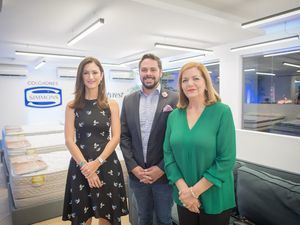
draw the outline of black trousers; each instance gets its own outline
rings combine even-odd
[[[184,207],[177,205],[178,214],[179,220],[179,225],[228,225],[229,223],[230,217],[232,210],[233,209],[226,210],[219,214],[204,214],[206,213],[200,211],[200,213],[194,213],[190,211]]]

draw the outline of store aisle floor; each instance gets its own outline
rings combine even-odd
[[[69,225],[72,224],[68,221],[63,221],[62,222],[61,217],[56,217],[58,218],[55,218],[45,221],[33,224],[34,225]],[[122,217],[121,218],[121,224],[124,225],[130,225],[129,218],[128,216],[124,216]],[[98,225],[97,220],[95,219],[93,219],[92,225]]]

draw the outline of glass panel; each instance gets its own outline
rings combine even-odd
[[[217,65],[206,66],[211,76],[211,78],[213,85],[214,89],[218,92],[216,93],[219,93],[219,64],[215,64]]]
[[[178,80],[179,70],[175,70],[177,71],[165,72],[164,72],[162,77],[161,79],[161,83],[164,88],[169,90],[178,91]],[[212,82],[215,89],[219,94],[219,64],[215,65],[207,66],[207,68],[211,76]]]
[[[163,75],[161,79],[161,83],[162,87],[168,90],[171,90],[177,92],[178,90],[178,79],[179,71],[177,70],[178,71],[164,72]]]
[[[243,58],[244,91],[243,102],[243,127],[244,129],[290,135],[296,136],[300,136],[300,57],[300,53],[296,53],[292,54],[289,54],[267,57],[260,55]]]

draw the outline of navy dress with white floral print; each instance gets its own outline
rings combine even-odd
[[[87,179],[82,175],[79,167],[76,163],[73,158],[71,159],[67,177],[67,181],[65,193],[63,216],[63,220],[68,220],[72,221],[72,225],[83,225],[90,217],[102,218],[106,219],[113,225],[117,225],[121,223],[121,216],[129,214],[128,213],[125,188],[123,175],[121,166],[116,154],[114,151],[106,161],[96,172],[103,184],[101,188],[90,188]],[[98,107],[96,100],[85,100],[85,107],[80,110],[75,110],[76,144],[87,161],[95,160],[101,153],[110,139],[111,114],[109,108],[103,110]]]

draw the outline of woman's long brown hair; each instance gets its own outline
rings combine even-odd
[[[86,64],[93,63],[93,62],[99,67],[100,71],[103,75],[102,81],[99,83],[98,87],[98,91],[97,104],[99,108],[103,109],[108,107],[108,102],[106,94],[105,79],[104,74],[104,70],[100,62],[96,58],[92,57],[86,57],[86,58],[82,60],[78,67],[77,71],[77,75],[75,87],[75,97],[74,101],[70,104],[70,108],[81,109],[84,107],[85,92],[85,87],[83,79],[83,70]]]

